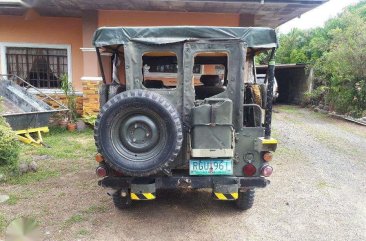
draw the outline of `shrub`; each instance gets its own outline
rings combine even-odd
[[[17,168],[18,164],[19,155],[20,147],[15,134],[12,130],[8,123],[6,122],[4,118],[0,116],[0,167],[2,167]]]
[[[87,114],[82,116],[82,120],[87,124],[91,126],[94,126],[97,119],[97,115],[93,114]]]
[[[321,102],[325,100],[324,99],[329,89],[325,86],[319,86],[319,87],[310,92],[306,92],[304,95],[302,103],[304,105],[309,105],[309,104],[313,105],[317,105]]]

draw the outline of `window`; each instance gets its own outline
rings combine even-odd
[[[221,52],[204,52],[196,55],[194,59],[194,66],[199,66],[201,70],[201,75],[193,75],[193,84],[195,87],[196,98],[201,100],[220,94],[226,90],[227,82],[227,71],[228,57],[227,53]],[[194,74],[194,67],[193,72]]]
[[[45,48],[10,47],[6,47],[7,70],[8,74],[13,74],[18,76],[38,88],[57,89],[61,87],[60,76],[64,74],[68,74],[68,64],[67,49]]]
[[[143,76],[143,85],[147,88],[167,89],[171,88],[175,88],[177,85],[178,77],[177,72],[178,74],[178,62],[176,54],[173,52],[147,52],[142,57],[142,62],[143,70],[142,68]]]

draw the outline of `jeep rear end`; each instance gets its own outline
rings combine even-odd
[[[163,189],[192,188],[190,189],[211,188],[213,198],[220,200],[234,200],[240,210],[246,210],[252,206],[254,198],[254,189],[266,187],[269,182],[266,178],[272,174],[273,168],[269,165],[278,142],[271,138],[271,123],[274,71],[274,55],[277,44],[276,34],[273,29],[261,28],[186,27],[120,28],[101,28],[96,31],[93,42],[96,49],[103,79],[100,91],[101,110],[95,125],[95,138],[98,151],[96,158],[99,164],[96,173],[101,178],[98,185],[108,188],[116,207],[121,209],[129,207],[133,200],[152,200],[156,198],[156,190]],[[265,51],[270,51],[268,82],[265,86],[256,83],[254,56]]]

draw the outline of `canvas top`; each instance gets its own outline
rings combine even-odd
[[[278,47],[277,35],[274,29],[261,27],[225,27],[191,26],[169,26],[164,27],[102,27],[96,30],[93,39],[93,44],[95,47],[99,47],[119,45],[127,44],[129,42],[138,42],[148,44],[166,44],[198,40],[239,40],[245,42],[249,48],[271,48]]]

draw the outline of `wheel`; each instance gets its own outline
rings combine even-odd
[[[126,209],[130,207],[132,203],[129,191],[124,192],[125,196],[122,196],[121,193],[122,193],[121,190],[119,190],[112,195],[113,202],[116,208],[120,209],[121,210]]]
[[[255,190],[253,189],[249,189],[245,191],[240,191],[239,189],[239,195],[237,200],[236,201],[236,205],[238,209],[243,210],[247,210],[251,208],[253,206],[255,194]]]
[[[255,84],[253,86],[252,84],[252,89],[254,104],[256,104],[260,106],[261,108],[262,106],[262,100],[261,87],[259,85]]]
[[[103,156],[108,164],[116,170],[128,175],[135,176],[147,176],[168,169],[170,164],[178,154],[182,145],[183,136],[181,123],[179,115],[175,108],[166,99],[160,95],[149,91],[141,90],[130,90],[117,95],[107,102],[103,107],[96,121],[94,136],[98,150]]]

